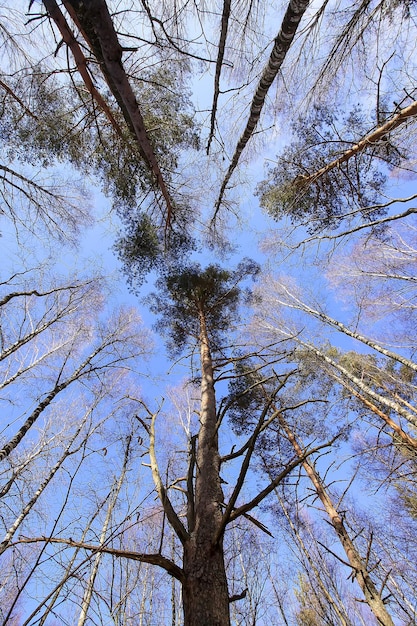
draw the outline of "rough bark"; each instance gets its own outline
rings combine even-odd
[[[118,104],[132,135],[136,141],[143,159],[152,173],[165,201],[167,209],[166,225],[170,226],[173,209],[172,201],[156,155],[149,137],[139,105],[124,68],[122,60],[122,49],[105,0],[91,0],[87,3],[83,3],[78,0],[67,0],[66,5],[72,7],[86,39],[98,61],[107,83]]]
[[[203,537],[194,535],[184,546],[184,582],[182,587],[183,595],[184,626],[230,626],[229,609],[229,599],[226,579],[222,541],[216,546],[212,545],[210,538],[203,533],[199,534]]]
[[[107,103],[95,87],[87,65],[87,61],[80,47],[67,23],[64,16],[55,0],[43,0],[44,5],[53,21],[54,21],[62,36],[63,40],[71,51],[74,57],[78,71],[83,80],[86,87],[93,99],[104,113],[114,129],[119,136],[123,138],[123,132],[113,115]]]
[[[220,477],[220,460],[216,420],[216,404],[213,375],[213,367],[204,313],[201,309],[200,316],[201,393],[200,428],[197,441],[195,495],[195,525],[189,539],[184,545],[183,568],[184,575],[183,594],[184,626],[230,626],[229,607],[229,599],[223,549],[223,536],[216,540],[217,532],[222,522],[222,504],[224,499]]]

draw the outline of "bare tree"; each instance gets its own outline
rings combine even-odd
[[[389,626],[393,626],[394,623],[390,614],[385,605],[382,594],[383,590],[378,590],[370,574],[370,570],[368,564],[368,557],[362,556],[356,547],[345,525],[343,517],[336,508],[329,493],[314,466],[314,461],[307,459],[303,461],[303,467],[313,484],[316,493],[322,503],[331,523],[337,534],[352,570],[352,575],[358,583],[364,595],[365,600],[379,623]],[[287,437],[300,457],[304,454],[303,449],[299,444],[294,434],[283,419],[280,417],[280,423],[284,430]]]

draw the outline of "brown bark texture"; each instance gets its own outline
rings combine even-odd
[[[225,568],[222,536],[216,541],[217,532],[222,522],[222,504],[224,499],[220,477],[220,462],[216,418],[216,404],[213,375],[213,366],[204,312],[200,309],[200,326],[201,388],[200,428],[197,440],[195,497],[195,514],[194,527],[189,538],[184,545],[183,568],[184,575],[183,592],[184,626],[230,626],[228,588]]]

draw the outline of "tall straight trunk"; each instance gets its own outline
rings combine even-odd
[[[301,20],[309,4],[309,0],[290,0],[279,31],[269,58],[261,76],[252,100],[249,115],[245,129],[238,142],[229,167],[221,186],[218,198],[216,202],[213,220],[215,219],[220,209],[227,186],[239,162],[241,156],[254,132],[259,121],[267,96],[268,92],[280,70],[293,40]]]
[[[216,404],[213,374],[213,365],[211,356],[204,312],[200,309],[201,400],[200,417],[200,428],[197,440],[194,523],[190,536],[184,544],[183,569],[184,573],[183,592],[184,626],[230,626],[229,601],[222,537],[216,541],[217,532],[222,523],[222,506],[224,498],[220,478],[220,462],[216,418]]]

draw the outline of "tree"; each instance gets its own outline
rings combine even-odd
[[[318,357],[326,369],[326,364],[330,365],[330,371],[335,370],[340,374],[337,378],[348,389],[357,388],[353,393],[361,400],[376,414],[392,427],[396,428],[404,442],[414,446],[413,440],[386,413],[392,411],[405,418],[411,427],[416,425],[415,411],[407,401],[414,396],[413,373],[417,367],[413,359],[406,356],[401,352],[395,352],[368,338],[327,314],[322,306],[311,306],[303,301],[295,286],[284,280],[273,281],[269,277],[268,286],[262,291],[263,303],[259,313],[259,328],[263,329],[269,342],[274,335],[287,338],[290,343],[300,346],[299,355],[303,355],[303,350]],[[353,351],[342,353],[330,346],[321,346],[308,339],[302,340],[301,320],[295,320],[292,315],[287,321],[282,320],[282,313],[286,314],[288,310],[299,311],[352,338],[383,355],[387,360],[377,361],[375,355],[363,356]],[[411,386],[408,388],[407,378]]]
[[[376,358],[374,354],[366,354],[337,350],[329,345],[320,347],[302,339],[303,329],[298,319],[298,329],[294,319],[284,319],[285,307],[294,308],[314,316],[344,332],[344,325],[329,319],[326,314],[304,304],[293,285],[291,295],[287,283],[277,288],[274,303],[264,287],[261,317],[265,335],[263,340],[271,346],[272,355],[276,350],[272,342],[274,331],[276,337],[286,337],[286,344],[296,346],[292,356],[300,367],[298,375],[306,376],[300,389],[309,389],[310,394],[317,384],[327,402],[331,401],[334,381],[342,390],[333,401],[339,406],[339,416],[348,415],[351,411],[376,429],[376,435],[366,437],[362,445],[354,448],[354,455],[361,455],[357,472],[362,473],[365,469],[365,463],[373,465],[366,473],[366,480],[378,485],[389,484],[391,488],[414,492],[414,481],[407,476],[414,476],[414,467],[416,443],[415,436],[415,411],[413,403],[415,387],[406,373],[403,364],[399,367],[395,364],[396,354],[390,354],[391,359]],[[402,575],[394,567],[384,566],[385,574],[379,570],[380,589],[372,580],[361,586],[368,603],[380,623],[393,623],[393,610],[408,614],[407,594],[395,580]],[[359,559],[353,567],[355,577],[364,566],[368,576],[371,570],[367,566],[374,534],[370,533],[368,546],[362,544],[362,558],[347,531],[347,511],[341,516],[327,498],[329,494],[317,472],[315,463],[311,457],[301,465],[313,481],[315,491],[329,515],[332,524],[335,528],[340,520],[341,526],[337,532],[346,551],[347,559],[352,564],[351,557]],[[279,423],[299,454],[303,453],[305,446],[298,447],[294,429],[280,416]],[[384,602],[389,599],[396,608],[387,612]],[[381,552],[374,556],[374,561],[382,563]],[[363,423],[360,436],[365,437]],[[391,574],[394,582],[387,583]],[[284,307],[278,313],[277,305]],[[409,422],[406,427],[403,417]],[[273,283],[269,278],[269,289]],[[372,346],[381,353],[379,347]],[[362,519],[355,526],[362,524]],[[356,339],[362,340],[353,333]]]
[[[263,72],[254,95],[245,129],[237,145],[228,170],[222,183],[217,201],[215,205],[214,220],[219,210],[223,196],[232,175],[239,161],[241,155],[249,140],[254,132],[260,117],[268,91],[277,75],[280,69],[295,35],[300,22],[308,5],[308,1],[299,1],[297,2],[290,2],[288,6],[282,22],[281,28],[274,42],[274,46],[271,53],[266,66]]]
[[[339,499],[339,504],[335,505],[331,494],[316,468],[318,460],[312,455],[305,459],[305,451],[309,447],[300,443],[294,427],[290,425],[284,413],[288,410],[283,403],[285,396],[285,389],[280,378],[275,381],[273,373],[268,378],[263,380],[255,374],[251,375],[252,380],[251,391],[255,396],[255,402],[263,396],[277,397],[277,403],[273,400],[270,406],[270,410],[275,412],[277,416],[271,431],[275,434],[276,446],[284,449],[284,438],[289,442],[300,460],[304,458],[301,465],[312,484],[312,490],[317,498],[321,503],[331,525],[334,529],[346,556],[346,560],[352,569],[352,579],[356,580],[363,593],[365,601],[375,616],[378,623],[393,626],[393,621],[382,596],[382,589],[378,590],[372,576],[368,564],[369,557],[361,554],[350,534],[345,520],[346,514],[337,510],[341,503],[345,494]],[[263,456],[263,463],[266,471],[272,467],[271,450],[274,455],[276,447],[269,441],[264,442],[265,452]],[[293,401],[298,401],[301,406],[313,402],[313,398],[311,393],[306,397],[310,400],[302,400],[297,393],[297,388],[293,385]],[[236,416],[240,423],[249,407],[241,407],[242,413]],[[314,612],[306,611],[304,617],[312,620],[314,625]],[[294,369],[285,382],[299,375]],[[302,424],[300,427],[308,431],[308,425]],[[340,427],[336,440],[342,434]],[[274,382],[278,386],[272,392],[270,388],[274,389]]]
[[[337,572],[329,565],[327,555],[319,550],[317,541],[308,541],[312,533],[306,520],[301,521],[297,519],[293,521],[281,495],[277,494],[280,507],[288,523],[290,535],[296,545],[301,557],[301,562],[305,564],[304,573],[300,575],[299,582],[300,590],[295,592],[300,604],[300,609],[296,619],[309,618],[313,613],[313,620],[317,614],[325,619],[326,623],[334,624],[337,620],[341,626],[348,626],[352,623],[347,610],[340,595],[338,587]],[[304,527],[308,528],[307,532],[303,533]]]
[[[150,224],[154,238],[158,241],[157,255],[166,255],[191,242],[191,216],[187,200],[178,193],[173,201],[168,185],[174,185],[173,171],[178,167],[179,151],[198,148],[198,134],[185,83],[186,65],[177,63],[168,76],[153,68],[144,67],[135,78],[135,89],[141,93],[141,107],[140,111],[132,87],[124,68],[119,68],[131,102],[127,109],[115,89],[115,101],[108,102],[95,85],[84,53],[56,2],[47,2],[46,9],[75,57],[76,66],[83,82],[71,80],[64,85],[44,60],[30,59],[30,70],[26,66],[28,59],[22,59],[23,68],[15,61],[17,70],[4,75],[0,85],[3,105],[0,116],[0,133],[7,148],[1,168],[3,210],[19,228],[31,228],[40,233],[36,224],[42,222],[50,235],[76,242],[81,227],[91,221],[91,209],[80,177],[93,175],[113,201],[131,237],[133,228],[138,233],[145,218],[143,257],[149,256],[148,264],[143,270],[144,275],[153,269],[153,255],[148,251],[146,234]],[[62,180],[62,163],[78,171],[78,180]],[[16,57],[23,57],[15,39],[7,42]],[[121,49],[107,12],[114,47]],[[155,189],[157,197],[152,201],[144,201]],[[152,143],[147,134],[146,127],[153,128]],[[99,9],[104,16],[106,6],[104,1]],[[168,209],[163,209],[158,188]],[[79,25],[74,9],[69,12]],[[101,84],[109,77],[105,71]],[[21,207],[16,207],[16,198],[20,199]],[[73,72],[71,67],[61,71]]]
[[[339,111],[316,106],[307,118],[299,118],[292,126],[297,139],[281,154],[275,167],[269,170],[267,180],[260,184],[258,191],[261,198],[261,204],[276,220],[287,213],[293,222],[307,224],[310,233],[337,226],[341,220],[359,213],[363,220],[371,226],[376,219],[384,216],[388,207],[381,204],[387,176],[378,161],[382,161],[390,170],[401,165],[405,167],[407,156],[405,150],[397,147],[394,139],[387,139],[387,135],[401,124],[409,121],[417,114],[417,102],[411,104],[377,129],[355,142],[355,137],[364,133],[363,126],[365,116],[358,106],[342,120]]]
[[[268,179],[258,186],[261,204],[276,220],[286,214],[290,215],[292,222],[306,224],[309,233],[337,227],[342,220],[359,214],[364,221],[370,223],[385,215],[387,208],[376,206],[381,201],[388,176],[377,160],[388,164],[391,169],[399,164],[405,156],[391,144],[378,145],[380,134],[375,141],[364,139],[355,144],[355,137],[363,133],[363,125],[366,117],[358,106],[343,117],[338,109],[315,106],[307,118],[300,118],[292,124],[296,139],[280,156],[276,165],[268,171]],[[344,150],[343,155],[333,158]],[[310,175],[312,169],[318,170]]]
[[[317,472],[312,461],[307,459],[303,461],[303,467],[313,484],[314,489],[322,503],[325,510],[329,517],[330,521],[336,532],[342,545],[352,569],[352,575],[357,581],[364,595],[366,601],[379,623],[388,626],[392,626],[394,622],[385,605],[382,595],[383,588],[379,592],[371,577],[367,562],[369,560],[363,558],[355,545],[346,528],[344,520],[333,504],[332,500],[324,486],[323,482]],[[303,449],[299,444],[294,434],[288,427],[284,420],[281,419],[281,423],[289,440],[300,457],[303,455]]]
[[[415,3],[410,0],[382,0],[256,3],[125,2],[68,0],[20,1],[1,9],[0,135],[6,148],[0,165],[2,228],[7,249],[11,219],[24,263],[11,270],[1,297],[1,401],[7,418],[2,443],[1,521],[4,577],[1,606],[3,623],[96,622],[122,625],[179,623],[182,601],[187,623],[253,623],[306,621],[376,623],[367,602],[382,623],[414,621],[415,555],[415,332],[413,278],[415,193],[406,186],[415,174]],[[156,379],[137,377],[149,345],[134,312],[110,312],[111,289],[99,290],[97,277],[54,279],[28,258],[51,254],[51,275],[60,275],[65,240],[76,244],[98,201],[97,187],[109,197],[121,224],[114,246],[133,292],[141,294],[143,278],[159,278],[158,293],[148,300],[175,360],[169,374]],[[275,234],[280,246],[266,252],[265,267],[294,275],[294,281],[266,277],[254,299],[239,282],[258,270],[249,263],[232,270],[230,252],[244,232],[246,248],[255,248],[255,229]],[[262,178],[259,162],[279,153],[259,191],[267,213],[249,199],[253,182]],[[360,583],[365,601],[358,605],[356,585],[338,583],[343,570]],[[248,303],[257,303],[261,322],[250,334]],[[279,484],[289,518],[278,512],[273,496]],[[177,374],[187,355],[187,379],[178,387]],[[287,538],[291,521],[298,552]],[[161,388],[175,376],[175,391]]]
[[[111,437],[104,442],[101,436],[108,422],[117,423],[116,416],[122,412],[130,368],[137,358],[145,356],[150,350],[149,340],[135,311],[120,310],[107,317],[99,312],[104,300],[105,282],[98,276],[88,279],[61,279],[49,276],[47,262],[43,266],[19,271],[15,264],[12,277],[2,276],[0,303],[1,331],[0,355],[1,373],[0,385],[2,410],[7,419],[3,424],[1,446],[1,471],[0,504],[2,512],[0,551],[6,574],[2,590],[2,623],[9,623],[24,600],[33,580],[48,580],[42,574],[44,564],[49,561],[48,542],[39,550],[30,546],[15,548],[19,536],[37,534],[42,527],[46,535],[54,536],[65,523],[72,500],[72,490],[83,467],[88,464],[93,450],[107,451],[112,446]],[[50,614],[59,594],[55,593],[45,603]],[[75,563],[66,575],[66,583],[77,567]],[[47,506],[53,489],[56,495]]]
[[[151,310],[160,314],[159,328],[165,330],[169,340],[170,351],[174,353],[196,343],[199,350],[199,374],[200,384],[199,423],[197,433],[189,437],[189,454],[184,478],[174,478],[172,484],[183,483],[186,513],[186,525],[181,519],[162,480],[156,455],[156,413],[149,412],[150,424],[143,423],[149,434],[149,452],[154,484],[167,519],[182,545],[182,567],[161,556],[155,562],[181,581],[185,624],[229,624],[229,597],[223,543],[225,528],[243,514],[259,525],[249,514],[306,456],[289,463],[283,471],[274,476],[264,488],[248,502],[238,505],[238,499],[241,493],[259,435],[276,419],[277,411],[266,417],[272,399],[266,399],[266,407],[260,410],[254,421],[254,427],[249,429],[250,436],[238,451],[221,456],[219,438],[222,423],[228,411],[234,405],[234,399],[219,408],[216,404],[215,386],[222,378],[222,373],[233,360],[227,353],[228,336],[237,320],[239,303],[245,293],[238,284],[246,278],[257,274],[259,268],[253,262],[244,261],[233,271],[222,269],[218,266],[209,266],[203,271],[197,264],[160,279],[159,284],[161,290],[150,298]],[[243,457],[235,484],[228,499],[223,495],[221,469],[225,463]]]
[[[150,453],[155,484],[168,519],[183,545],[183,603],[185,624],[229,624],[229,599],[223,549],[223,532],[228,519],[222,510],[224,500],[220,472],[221,462],[218,439],[218,428],[214,382],[214,368],[211,349],[217,352],[221,349],[221,337],[229,327],[238,305],[240,292],[238,280],[257,271],[256,265],[243,265],[234,273],[212,266],[203,271],[196,267],[185,270],[181,274],[167,277],[166,282],[167,291],[172,300],[171,305],[156,295],[152,309],[164,312],[161,322],[168,330],[172,347],[181,348],[190,337],[198,342],[200,353],[201,398],[199,417],[200,427],[192,447],[187,480],[187,530],[183,525],[173,509],[160,479],[154,448],[154,426],[151,427]],[[211,602],[207,604],[207,597],[211,597]]]

